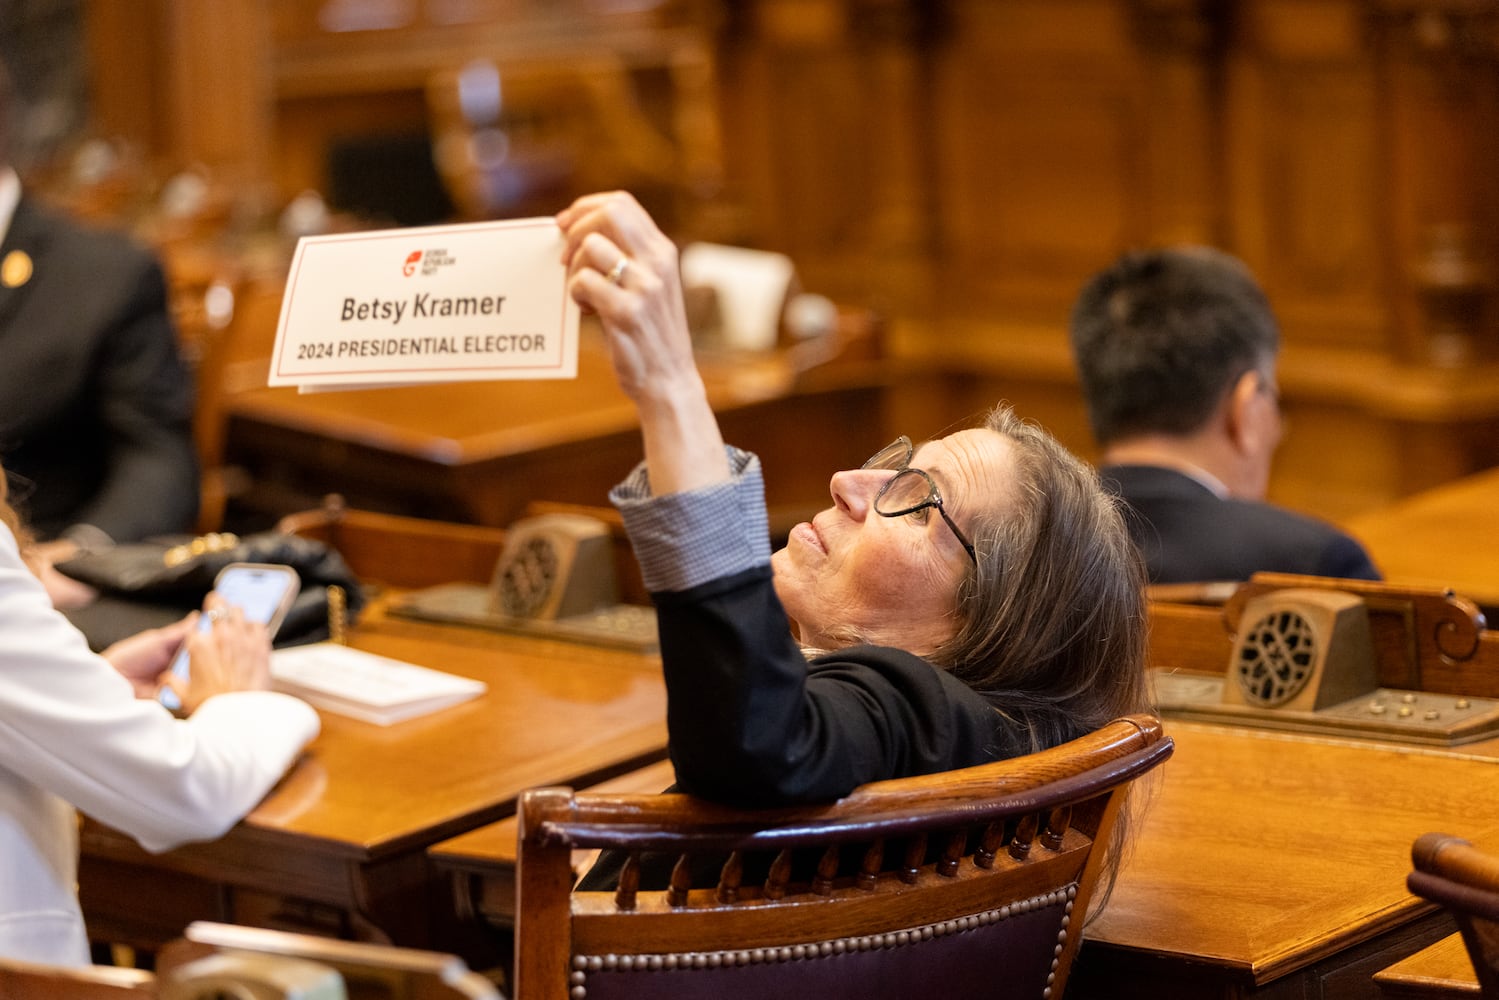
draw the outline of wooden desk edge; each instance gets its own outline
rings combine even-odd
[[[1373,979],[1384,995],[1395,997],[1476,997],[1481,994],[1481,988],[1461,934],[1454,933],[1375,973]]]
[[[1255,985],[1264,985],[1313,966],[1319,962],[1346,953],[1386,934],[1404,929],[1415,931],[1424,923],[1441,920],[1446,916],[1436,905],[1412,896],[1386,909],[1351,932],[1346,928],[1339,928],[1308,948],[1287,949],[1254,966],[1252,972]]]

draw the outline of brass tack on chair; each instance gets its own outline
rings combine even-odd
[[[340,645],[347,645],[347,607],[345,590],[340,586],[331,584],[327,589],[327,596],[329,637],[331,642]]]

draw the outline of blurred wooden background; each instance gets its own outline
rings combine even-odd
[[[1007,398],[1086,456],[1092,454],[1064,335],[1071,299],[1086,277],[1128,247],[1185,241],[1215,244],[1243,256],[1264,283],[1284,325],[1282,383],[1289,424],[1272,485],[1272,499],[1338,520],[1499,461],[1499,8],[1485,0],[215,0],[82,1],[90,134],[124,140],[156,174],[192,167],[226,198],[225,220],[247,199],[278,207],[312,189],[336,209],[403,224],[554,211],[578,191],[615,185],[636,190],[679,239],[705,238],[781,251],[795,259],[803,287],[883,315],[895,377],[882,406],[888,430],[925,435]]]

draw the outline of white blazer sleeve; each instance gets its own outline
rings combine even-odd
[[[212,697],[189,719],[179,721],[155,701],[135,698],[131,685],[107,661],[89,651],[85,637],[52,607],[45,591],[20,558],[14,536],[0,525],[0,767],[64,799],[92,817],[132,835],[147,849],[161,852],[184,841],[217,838],[257,804],[320,727],[316,711],[299,699],[273,692],[242,692]]]

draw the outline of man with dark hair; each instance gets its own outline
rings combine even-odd
[[[1155,583],[1242,580],[1261,570],[1362,579],[1380,578],[1361,545],[1329,524],[1264,503],[1272,457],[1282,431],[1275,371],[1280,335],[1266,297],[1242,262],[1205,246],[1128,253],[1087,283],[1072,311],[1071,339],[1093,432],[1102,452],[1101,476],[1132,508],[1131,526]]]
[[[180,357],[162,270],[152,255],[120,234],[85,228],[45,209],[24,193],[10,158],[9,140],[17,103],[8,78],[0,65],[0,459],[9,473],[35,484],[30,496],[19,504],[49,558],[64,558],[78,548],[192,529],[197,515],[199,484],[191,431],[193,388]]]

